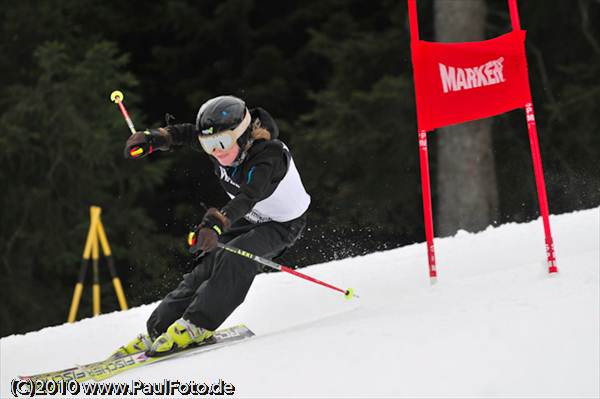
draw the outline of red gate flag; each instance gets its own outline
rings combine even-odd
[[[412,51],[417,109],[418,129],[429,131],[441,127],[496,115],[518,108],[522,108],[525,103],[530,102],[528,72],[525,51],[525,30],[516,30],[501,36],[487,41],[458,43],[442,43],[412,40]]]

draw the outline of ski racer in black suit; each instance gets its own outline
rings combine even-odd
[[[299,238],[306,224],[306,214],[310,201],[287,145],[278,140],[278,127],[268,112],[261,108],[248,109],[244,101],[234,96],[219,96],[204,103],[199,110],[195,124],[180,124],[134,133],[127,141],[124,152],[126,158],[140,158],[157,150],[165,151],[184,146],[209,154],[222,186],[231,199],[223,208],[207,210],[190,243],[191,251],[201,254],[194,269],[185,275],[179,285],[163,299],[147,321],[147,334],[142,334],[128,344],[118,349],[113,355],[117,357],[144,350],[153,357],[174,352],[206,340],[244,300],[258,270],[257,266],[250,260],[217,248],[217,242],[226,243],[269,259],[279,255]]]

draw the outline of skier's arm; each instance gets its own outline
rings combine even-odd
[[[143,132],[137,132],[130,136],[126,144],[124,151],[125,157],[134,159],[141,158],[157,150],[166,151],[175,146],[180,146],[187,145],[198,151],[202,150],[199,142],[197,138],[196,128],[193,124],[185,123],[183,124],[178,124],[156,129],[149,129]],[[139,152],[135,152],[137,148],[142,148]]]
[[[202,151],[200,143],[198,139],[198,133],[195,125],[188,123],[181,124],[177,124],[168,126],[163,129],[169,134],[172,139],[172,146],[189,146],[198,151]]]
[[[203,218],[202,222],[191,237],[189,243],[191,252],[195,253],[200,250],[209,251],[213,250],[217,247],[218,236],[227,231],[232,224],[249,212],[257,202],[270,196],[275,190],[287,172],[288,164],[288,156],[279,148],[275,147],[266,150],[261,153],[258,159],[253,160],[245,178],[247,183],[241,185],[239,194],[234,198],[220,211],[214,208],[208,209]]]

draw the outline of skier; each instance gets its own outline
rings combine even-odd
[[[127,141],[124,152],[126,158],[141,158],[157,150],[167,151],[179,146],[188,146],[197,151],[204,151],[209,155],[221,184],[231,199],[222,209],[208,208],[190,243],[190,252],[201,253],[193,271],[184,275],[179,285],[165,297],[147,320],[147,334],[142,334],[115,352],[114,358],[145,350],[150,356],[159,356],[175,352],[209,339],[213,333],[244,300],[259,268],[250,260],[217,248],[219,241],[269,259],[279,256],[287,248],[293,245],[304,229],[310,198],[304,187],[289,150],[284,143],[278,140],[278,127],[269,113],[261,108],[248,109],[244,101],[236,97],[227,95],[213,98],[204,103],[197,114],[196,124],[179,124],[134,133]]]

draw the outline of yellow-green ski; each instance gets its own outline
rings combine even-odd
[[[50,372],[27,376],[18,377],[23,380],[59,380],[84,382],[90,380],[101,381],[128,370],[180,356],[185,356],[203,352],[219,348],[226,345],[252,337],[254,333],[244,325],[238,325],[232,327],[215,331],[213,337],[201,344],[189,347],[177,352],[159,357],[148,357],[145,352],[141,352],[114,359],[108,359],[101,361],[52,372]]]

